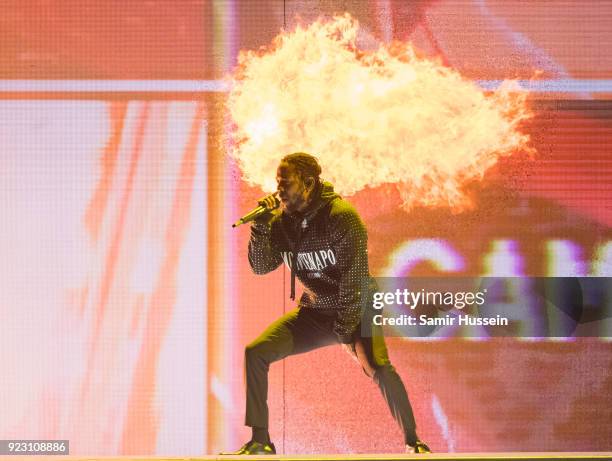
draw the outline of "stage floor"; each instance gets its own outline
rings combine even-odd
[[[383,460],[387,461],[421,459],[433,459],[438,461],[447,460],[460,460],[465,461],[476,460],[480,461],[493,460],[588,460],[612,460],[612,452],[583,452],[577,453],[564,452],[514,452],[512,453],[442,453],[411,455],[399,454],[378,454],[326,455],[290,455],[256,456],[218,455],[194,457],[126,457],[64,456],[52,457],[64,460],[77,461],[93,461],[97,460],[114,461],[171,461],[244,460],[279,460],[290,461],[329,460],[337,461],[346,460],[375,461]],[[31,461],[32,457],[20,456],[9,456],[9,460],[27,459]]]

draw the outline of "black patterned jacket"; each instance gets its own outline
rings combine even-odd
[[[270,224],[256,223],[252,225],[248,251],[249,262],[255,274],[265,274],[275,269],[283,262],[292,270],[292,283],[295,276],[303,283],[304,291],[299,301],[300,308],[311,308],[325,310],[337,310],[334,331],[341,343],[353,342],[356,329],[360,322],[363,304],[362,290],[374,291],[376,286],[369,273],[367,250],[367,235],[366,230],[357,212],[350,204],[335,193],[331,184],[322,181],[315,192],[315,198],[307,210],[301,213],[290,214],[276,210]]]

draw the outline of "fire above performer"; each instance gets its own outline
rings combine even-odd
[[[526,94],[517,90],[516,84],[505,82],[496,92],[488,93],[453,70],[434,61],[419,57],[410,44],[396,43],[371,52],[359,49],[359,29],[357,21],[347,14],[330,22],[318,21],[308,27],[281,33],[268,49],[240,53],[238,67],[232,79],[228,103],[232,124],[230,128],[231,154],[239,164],[244,180],[272,192],[275,186],[268,173],[277,166],[280,153],[302,150],[316,153],[327,176],[341,194],[350,195],[368,186],[373,187],[386,183],[396,184],[406,210],[416,205],[450,207],[457,212],[471,205],[461,188],[465,183],[478,179],[502,157],[521,151],[530,151],[528,135],[519,132],[520,123],[531,116],[526,103]]]

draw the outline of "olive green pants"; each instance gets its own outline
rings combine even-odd
[[[322,347],[340,343],[333,331],[333,325],[338,311],[325,311],[306,308],[297,308],[282,316],[270,325],[252,342],[245,348],[246,400],[246,412],[245,425],[253,427],[267,428],[269,420],[267,400],[268,394],[268,373],[270,364],[291,355],[303,353]],[[413,445],[416,440],[416,426],[411,406],[402,380],[390,363],[381,327],[372,324],[371,314],[366,313],[362,319],[363,329],[359,327],[354,345],[357,357],[364,372],[375,381],[405,437],[405,443]]]

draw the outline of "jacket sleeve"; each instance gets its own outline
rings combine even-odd
[[[353,343],[355,331],[361,320],[363,310],[362,293],[369,277],[367,250],[367,232],[358,215],[353,209],[338,216],[339,220],[333,239],[333,245],[341,275],[339,286],[339,294],[340,310],[334,324],[334,332],[341,343]]]
[[[272,241],[272,230],[270,224],[256,223],[251,225],[251,233],[248,248],[248,257],[249,263],[254,273],[260,275],[268,273],[277,268],[282,263],[282,257],[280,253],[276,248]]]

